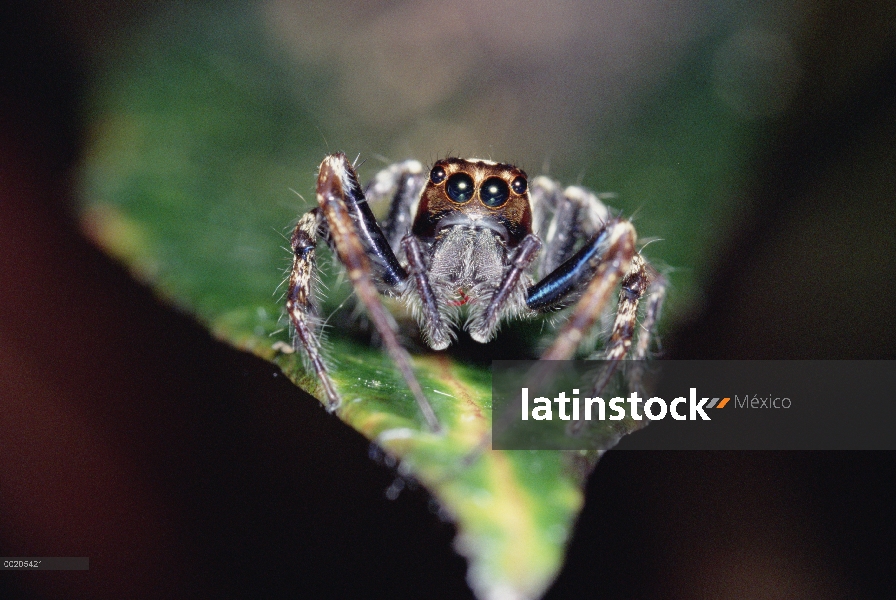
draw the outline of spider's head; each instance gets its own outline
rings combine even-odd
[[[527,176],[524,171],[514,166],[478,159],[446,158],[435,163],[430,172],[429,179],[422,193],[413,226],[413,233],[419,237],[431,239],[443,228],[457,226],[491,229],[500,235],[510,247],[516,246],[531,231],[532,213],[528,192]]]

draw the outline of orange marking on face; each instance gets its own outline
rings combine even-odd
[[[471,300],[465,293],[462,289],[458,289],[458,293],[461,297],[460,300],[452,300],[448,302],[448,306],[462,306],[466,304]]]

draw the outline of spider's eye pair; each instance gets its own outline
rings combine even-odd
[[[483,204],[492,208],[497,208],[506,203],[510,195],[510,190],[506,182],[498,177],[492,177],[485,180],[480,187],[480,198]],[[448,178],[445,189],[448,196],[452,201],[460,204],[465,203],[471,199],[476,191],[473,179],[465,173],[457,173]]]
[[[511,186],[516,194],[523,194],[528,186],[524,177],[519,176],[513,180],[510,187],[500,177],[492,177],[485,180],[480,189],[480,197],[484,205],[496,209],[506,203],[510,195]],[[472,177],[463,172],[459,172],[447,178],[445,190],[449,198],[456,203],[461,204],[468,202],[473,196],[475,192],[475,185]],[[446,179],[446,174],[442,166],[435,166],[430,173],[430,180],[437,185]]]

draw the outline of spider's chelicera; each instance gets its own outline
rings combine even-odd
[[[405,161],[386,168],[362,191],[354,168],[343,154],[332,154],[321,163],[317,184],[317,206],[301,217],[290,239],[294,254],[286,305],[296,335],[294,343],[305,351],[325,393],[331,410],[337,409],[341,400],[320,353],[318,310],[314,300],[315,247],[323,238],[334,250],[385,345],[417,401],[430,429],[438,430],[439,423],[412,370],[408,355],[396,337],[395,322],[380,303],[379,294],[402,299],[414,314],[427,344],[436,351],[449,347],[460,326],[478,343],[493,339],[502,320],[535,316],[575,304],[552,345],[541,358],[557,360],[575,357],[619,285],[617,311],[610,335],[599,357],[615,361],[625,358],[635,337],[639,301],[650,291],[633,357],[644,359],[665,292],[665,281],[637,252],[635,230],[629,221],[612,215],[595,194],[576,186],[563,189],[545,176],[529,181],[525,172],[515,166],[477,159],[449,158],[437,161],[427,173],[418,161]],[[368,203],[392,197],[386,220],[378,224]]]

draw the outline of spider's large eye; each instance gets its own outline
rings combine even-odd
[[[465,203],[471,199],[475,191],[473,178],[465,173],[460,172],[455,174],[448,178],[445,189],[449,198],[456,203]]]
[[[508,185],[503,179],[496,177],[490,177],[482,185],[480,189],[480,197],[484,205],[493,208],[497,208],[507,202],[510,193]]]
[[[517,176],[511,183],[511,187],[516,194],[520,195],[526,192],[527,186],[527,182],[526,178],[522,176]]]
[[[437,185],[443,182],[446,177],[446,173],[443,167],[437,165],[432,168],[430,175],[430,179],[432,183]]]

